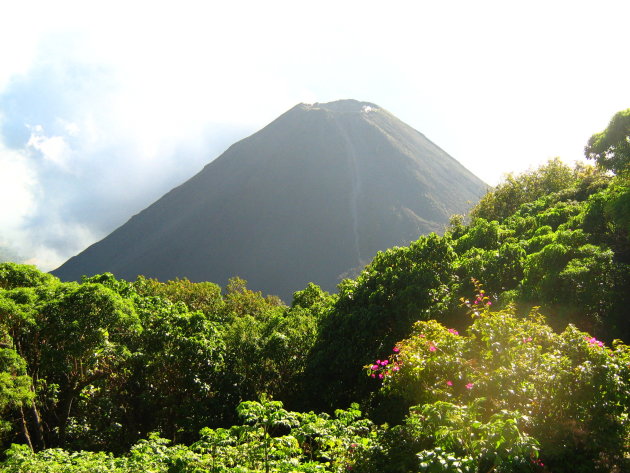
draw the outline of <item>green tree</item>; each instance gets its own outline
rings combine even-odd
[[[0,434],[5,435],[10,433],[16,423],[20,422],[20,428],[29,446],[33,449],[32,443],[26,423],[24,408],[29,406],[33,399],[32,384],[31,378],[27,375],[26,362],[14,349],[12,342],[8,334],[0,329]],[[12,415],[13,412],[19,412],[19,416]]]
[[[228,321],[245,315],[249,315],[257,319],[263,319],[282,312],[285,306],[277,296],[263,296],[260,291],[255,292],[247,288],[247,281],[237,277],[229,279],[226,289],[226,294],[224,298],[224,304],[221,311],[222,319]]]
[[[567,189],[575,184],[576,176],[576,171],[562,162],[559,158],[554,158],[535,170],[522,173],[518,175],[508,174],[504,180],[495,188],[489,191],[470,212],[472,218],[483,218],[489,221],[494,220],[501,220],[513,214],[523,204],[534,201],[545,195]]]
[[[52,279],[52,284],[32,288],[22,287],[4,291],[0,296],[0,317],[7,332],[11,335],[17,351],[27,361],[27,370],[32,379],[32,390],[37,394],[27,421],[35,445],[39,448],[49,445],[59,445],[65,441],[73,417],[87,400],[84,394],[102,380],[118,373],[129,354],[126,343],[130,335],[140,330],[139,322],[131,302],[100,284],[59,283]]]
[[[230,369],[225,375],[226,384],[230,384],[232,393],[237,399],[251,399],[267,394],[288,403],[294,399],[303,376],[308,356],[317,336],[317,319],[307,310],[300,307],[295,307],[284,312],[260,319],[247,314],[237,318],[224,327],[223,336],[226,346],[226,362]]]
[[[224,304],[221,294],[221,288],[216,284],[209,282],[200,282],[196,283],[192,282],[186,278],[178,278],[162,283],[155,279],[147,278],[143,276],[138,276],[137,280],[132,284],[136,292],[142,296],[155,296],[164,298],[174,302],[184,302],[191,311],[195,311],[199,310],[209,317],[216,318],[222,309]]]
[[[309,283],[305,289],[294,293],[291,307],[294,308],[299,306],[304,309],[308,309],[318,314],[320,314],[334,302],[334,298],[328,293],[322,290],[320,287],[313,283]]]
[[[30,352],[35,355],[30,364],[31,368],[48,382],[59,386],[59,396],[54,406],[49,406],[56,421],[50,423],[58,428],[59,442],[64,443],[68,423],[73,407],[83,390],[92,384],[115,373],[130,353],[125,343],[130,334],[141,330],[139,320],[131,303],[109,289],[99,284],[88,283],[80,285],[68,282],[59,286],[50,300],[46,301],[38,315],[38,334],[39,344]]]
[[[592,136],[585,148],[585,154],[587,158],[595,160],[600,167],[613,172],[617,175],[613,183],[609,188],[602,207],[608,224],[614,225],[620,238],[624,242],[622,251],[624,255],[624,261],[630,263],[630,198],[630,108],[616,113],[605,130]]]
[[[356,280],[344,280],[339,287],[339,297],[326,317],[322,319],[320,333],[309,360],[305,376],[305,397],[311,397],[307,404],[309,408],[330,409],[340,405],[345,406],[356,400],[361,401],[372,390],[357,368],[375,357],[388,354],[395,341],[406,335],[413,321],[439,317],[448,311],[451,298],[450,289],[454,283],[454,261],[456,256],[448,239],[432,234],[421,238],[407,247],[397,247],[377,254]]]
[[[585,153],[586,157],[596,161],[598,165],[617,174],[622,174],[630,171],[630,108],[616,113],[611,120],[608,126],[604,131],[594,134],[589,140],[585,149]]]
[[[281,402],[268,399],[266,396],[262,396],[260,402],[247,401],[240,404],[237,409],[239,415],[245,423],[253,426],[253,427],[262,431],[262,463],[264,464],[265,472],[269,473],[270,463],[271,430],[275,428],[282,427],[290,429],[299,425],[297,418],[289,412],[283,409]]]
[[[52,275],[39,271],[35,266],[13,263],[0,263],[0,289],[10,289],[20,287],[33,287],[51,284],[60,281]]]
[[[121,404],[125,403],[127,412],[126,423],[142,436],[154,431],[176,442],[191,441],[202,427],[225,423],[226,411],[232,410],[238,402],[230,398],[233,392],[223,380],[226,373],[225,360],[226,351],[220,325],[200,311],[189,311],[187,306],[181,302],[176,303],[157,297],[141,297],[136,300],[136,309],[142,324],[142,332],[130,347],[132,354],[128,366],[130,376],[118,393]],[[135,441],[138,437],[129,439]]]

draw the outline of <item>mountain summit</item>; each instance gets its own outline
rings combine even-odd
[[[442,232],[452,214],[465,212],[486,190],[485,184],[423,135],[375,104],[353,100],[341,100],[329,103],[299,104],[256,133],[236,143],[192,178],[168,193],[102,240],[66,262],[52,273],[66,280],[108,271],[121,278],[134,279],[139,274],[164,280],[183,276],[195,281],[207,280],[224,285],[230,277],[239,276],[247,280],[250,288],[277,295],[290,302],[292,293],[312,281],[331,292],[339,281],[371,260],[377,251],[408,243],[429,232]]]

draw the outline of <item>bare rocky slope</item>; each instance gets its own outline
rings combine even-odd
[[[195,281],[212,281],[224,286],[233,275],[246,279],[250,288],[277,295],[290,302],[292,293],[312,281],[333,292],[337,283],[370,261],[377,251],[408,243],[429,232],[443,232],[451,214],[464,213],[488,188],[483,182],[423,135],[375,104],[350,99],[323,104],[299,104],[253,135],[236,143],[196,175],[135,216],[108,236],[67,261],[52,273],[65,280],[79,279],[83,275],[111,272],[118,277],[133,280],[139,274],[164,280],[183,276]]]

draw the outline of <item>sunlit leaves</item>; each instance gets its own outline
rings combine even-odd
[[[622,173],[627,172],[630,168],[630,108],[616,113],[611,120],[607,128],[602,132],[594,134],[589,140],[585,150],[585,154],[587,158],[595,160],[599,166],[617,173]]]
[[[416,323],[412,336],[397,344],[401,350],[389,360],[402,366],[398,372],[384,378],[383,390],[403,397],[419,407],[411,409],[409,423],[415,416],[423,422],[409,424],[419,436],[428,440],[432,446],[459,458],[475,458],[479,465],[492,460],[485,468],[495,467],[497,471],[514,471],[515,464],[527,464],[537,456],[538,447],[546,464],[553,465],[553,471],[606,471],[623,463],[624,441],[630,433],[628,418],[630,406],[628,347],[618,342],[612,350],[599,340],[571,326],[558,335],[535,312],[526,318],[518,318],[509,311],[492,312],[486,307],[473,307],[477,314],[467,333],[460,335],[433,321]],[[578,451],[583,459],[582,469],[564,469],[568,459]],[[423,454],[422,461],[430,466],[443,457],[436,453],[430,458]]]

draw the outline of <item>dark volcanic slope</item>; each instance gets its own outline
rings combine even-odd
[[[140,274],[162,280],[185,276],[194,281],[208,280],[224,285],[229,277],[238,276],[248,280],[249,287],[290,300],[292,292],[303,288],[310,280],[332,291],[342,275],[365,264],[380,250],[407,243],[428,232],[442,232],[451,214],[463,212],[485,192],[485,184],[421,134],[376,105],[351,99],[326,104],[298,105],[255,134],[235,144],[191,179],[171,191],[104,239],[68,261],[52,273],[66,280],[108,271],[121,278],[133,279]]]

